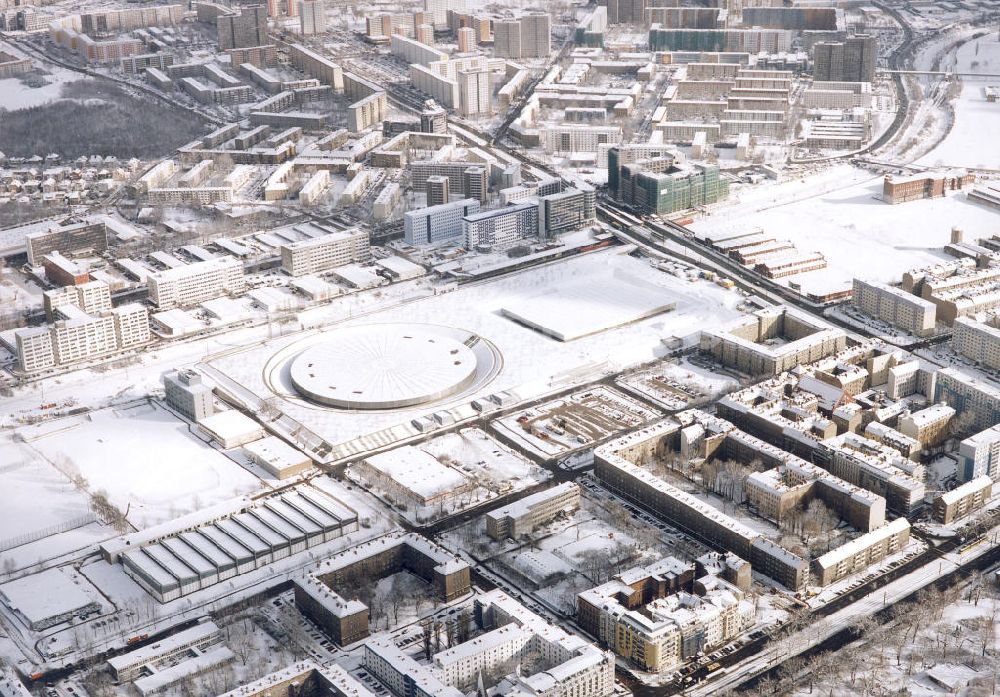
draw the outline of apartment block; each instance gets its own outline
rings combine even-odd
[[[761,310],[733,323],[727,330],[708,329],[702,331],[700,347],[725,365],[755,376],[776,375],[802,364],[812,363],[846,348],[848,339],[843,331],[813,319],[790,308],[774,307]],[[773,340],[779,338],[784,340],[776,345]]]
[[[303,36],[309,36],[317,34],[323,34],[326,30],[326,22],[325,5],[324,0],[299,0],[297,5],[300,22],[300,31]]]
[[[298,44],[294,44],[289,47],[289,57],[293,66],[311,77],[315,78],[325,85],[329,85],[335,92],[342,93],[345,89],[343,70],[341,66],[305,46]]]
[[[936,320],[936,306],[929,301],[895,287],[875,281],[864,281],[855,277],[853,283],[852,304],[863,313],[919,337],[925,337],[933,334]]]
[[[243,6],[237,13],[221,15],[216,19],[217,35],[219,47],[223,51],[235,48],[256,47],[268,44],[267,21],[267,8],[263,5],[258,6]]]
[[[812,565],[813,578],[819,585],[827,585],[859,572],[904,549],[910,541],[910,523],[904,518],[898,518],[871,532],[865,534],[817,558]]]
[[[989,475],[980,475],[950,491],[944,492],[933,501],[932,518],[936,521],[946,525],[984,508],[991,499],[994,481]]]
[[[370,241],[368,231],[360,228],[333,232],[317,237],[287,244],[280,247],[283,271],[292,276],[320,273],[346,264],[369,260],[370,256]]]
[[[949,436],[949,427],[956,414],[956,410],[945,404],[936,404],[918,411],[900,416],[897,427],[900,432],[920,442],[925,449],[939,444]]]
[[[996,425],[967,438],[962,441],[959,446],[959,458],[958,475],[959,481],[967,482],[982,476],[988,476],[995,481],[1000,480],[1000,425]]]
[[[819,42],[813,47],[814,55],[814,80],[819,81],[863,82],[874,82],[878,54],[876,38],[874,36],[858,35],[839,42]]]
[[[1000,369],[1000,330],[996,327],[965,317],[959,317],[953,322],[952,347],[955,352],[972,360],[990,369]]]
[[[539,230],[539,209],[537,203],[522,203],[470,215],[463,217],[463,233],[465,248],[470,249],[488,247],[494,250],[507,249],[520,243],[524,238],[537,235]]]
[[[477,199],[467,198],[461,200],[406,212],[404,216],[404,238],[407,244],[416,245],[431,244],[447,239],[463,240],[463,219],[480,211],[480,203]]]
[[[189,306],[227,294],[240,295],[246,290],[246,283],[242,263],[234,259],[218,259],[201,262],[197,262],[180,267],[154,273],[148,277],[149,298],[161,310]]]
[[[356,599],[345,599],[334,589],[347,587],[352,583],[367,583],[406,570],[422,578],[432,586],[440,599],[447,602],[466,594],[471,588],[470,568],[467,563],[419,535],[409,533],[386,535],[349,549],[323,561],[316,570],[295,582],[295,602],[301,611],[316,622],[341,646],[358,641],[368,636],[368,607]]]

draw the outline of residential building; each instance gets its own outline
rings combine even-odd
[[[992,370],[1000,369],[1000,329],[985,323],[979,322],[967,317],[958,317],[953,324],[952,347],[955,352],[972,360]]]
[[[910,525],[906,518],[900,517],[871,532],[865,534],[817,558],[812,564],[813,580],[820,585],[828,585],[847,577],[860,572],[892,555],[902,551],[909,543]]]
[[[969,420],[968,428],[982,430],[997,424],[997,416],[1000,412],[1000,390],[985,381],[970,376],[954,368],[946,368],[938,371],[933,400],[946,403]]]
[[[101,254],[109,248],[107,225],[103,222],[85,222],[75,224],[55,226],[46,232],[29,233],[25,238],[28,254],[28,263],[33,266],[41,265],[44,256],[56,251],[68,257]]]
[[[989,475],[981,475],[951,490],[940,495],[933,501],[932,517],[935,521],[946,525],[984,508],[991,498],[994,481]]]
[[[323,34],[326,30],[326,20],[324,0],[298,0],[298,11],[300,22],[300,31],[303,36],[309,36],[317,34]]]
[[[760,310],[735,322],[726,329],[710,329],[702,331],[700,346],[702,351],[709,353],[726,365],[753,376],[776,375],[803,364],[812,363],[846,348],[848,339],[843,331],[788,307],[773,307]],[[785,339],[775,344],[773,339]]]
[[[896,204],[914,200],[944,197],[948,191],[959,190],[975,183],[975,175],[965,170],[949,170],[937,172],[931,171],[919,172],[915,174],[903,175],[886,174],[884,178],[882,199],[887,203]]]
[[[463,116],[470,116],[488,115],[493,113],[492,92],[492,82],[490,70],[482,69],[474,69],[470,70],[458,70],[456,78],[459,90],[459,102],[458,109]]]
[[[405,212],[404,217],[404,238],[407,244],[415,245],[430,244],[449,239],[461,240],[463,235],[463,218],[480,211],[480,204],[478,200],[470,198]]]
[[[524,238],[537,235],[539,228],[538,204],[528,202],[468,215],[463,218],[463,230],[464,244],[467,249],[489,248],[495,250],[503,250],[519,244]]]
[[[280,247],[283,271],[292,276],[320,273],[346,264],[369,260],[371,255],[369,234],[367,230],[360,228],[356,228],[344,231],[335,231],[328,234],[287,244]]]
[[[820,42],[814,45],[814,67],[813,76],[816,81],[858,82],[874,82],[878,53],[876,37],[867,35],[860,35],[847,38],[841,42]]]
[[[220,15],[216,21],[219,48],[224,51],[233,48],[256,47],[268,44],[267,21],[267,8],[263,5],[257,6],[242,6],[237,13]]]
[[[1000,480],[1000,423],[965,439],[959,444],[959,452],[958,479],[962,482],[967,482],[984,475],[996,481]]]
[[[483,203],[487,202],[489,179],[486,167],[480,166],[472,166],[463,170],[461,175],[463,191],[466,197],[475,199]]]
[[[189,306],[227,294],[240,295],[246,290],[246,283],[242,263],[238,260],[229,258],[221,258],[213,260],[198,262],[150,274],[147,280],[150,300],[160,310]]]
[[[376,538],[346,550],[323,561],[316,570],[295,581],[295,601],[298,608],[327,632],[339,646],[343,646],[366,638],[369,634],[367,605],[356,599],[345,599],[335,589],[348,587],[354,583],[369,583],[404,570],[418,576],[431,585],[440,600],[448,602],[468,593],[471,587],[470,567],[467,563],[428,540],[414,533],[395,533]]]
[[[900,432],[920,442],[925,449],[939,444],[949,436],[949,427],[956,414],[955,409],[945,404],[935,404],[919,411],[900,416],[897,427]]]
[[[875,281],[864,281],[855,277],[853,283],[852,304],[864,314],[885,322],[910,334],[920,337],[930,336],[934,333],[936,318],[936,306],[929,301],[890,285]]]

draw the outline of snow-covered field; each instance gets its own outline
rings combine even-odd
[[[689,227],[701,238],[725,232],[749,231],[758,228],[778,239],[789,239],[801,252],[818,251],[826,257],[828,268],[781,279],[801,283],[804,291],[850,287],[853,277],[894,283],[907,270],[949,259],[940,248],[949,243],[951,227],[963,228],[967,241],[994,234],[1000,219],[995,211],[968,201],[964,193],[956,193],[944,198],[914,201],[892,206],[881,201],[882,177],[846,165],[834,167],[804,183],[798,180],[769,185],[750,191],[744,189],[739,203],[717,209],[709,216],[696,221]]]
[[[142,402],[48,422],[18,430],[33,451],[63,472],[78,473],[85,479],[90,493],[106,492],[110,502],[126,513],[130,524],[141,528],[163,522],[213,503],[257,490],[261,486],[259,480],[189,431],[189,426],[155,403]]]
[[[1000,104],[987,102],[983,90],[986,85],[997,84],[1000,79],[983,79],[965,78],[960,96],[955,103],[955,124],[945,139],[935,148],[919,160],[919,164],[937,166],[1000,169],[1000,140],[994,135],[1000,131]],[[995,31],[985,36],[965,43],[941,65],[941,69],[967,73],[1000,74],[1000,42]]]

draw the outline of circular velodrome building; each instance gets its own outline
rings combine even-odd
[[[291,361],[290,378],[295,388],[307,399],[321,404],[340,408],[373,410],[402,408],[436,401],[461,392],[476,380],[477,360],[473,351],[460,341],[419,325],[400,324],[358,326],[336,331],[330,338],[307,348]]]

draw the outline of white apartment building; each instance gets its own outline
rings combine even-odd
[[[456,80],[440,74],[423,65],[414,64],[410,65],[410,79],[414,88],[427,95],[446,107],[454,109],[458,107],[460,100],[459,84]]]
[[[426,64],[438,61],[447,61],[449,57],[447,53],[434,48],[414,39],[397,34],[393,34],[390,38],[391,51],[393,55],[410,64]]]
[[[58,321],[52,325],[52,341],[56,365],[67,364],[113,352],[117,349],[114,318],[108,313],[97,317],[87,316]]]
[[[192,264],[151,274],[148,278],[149,296],[151,301],[161,310],[194,305],[227,294],[241,294],[246,290],[246,284],[242,263],[236,259],[221,258]]]
[[[300,22],[300,28],[302,35],[306,36],[324,33],[326,30],[326,24],[325,5],[323,0],[302,0],[298,3],[298,7]]]
[[[128,348],[148,342],[151,336],[148,313],[147,308],[138,303],[130,303],[110,310],[114,320],[116,345],[120,349]]]
[[[884,283],[865,281],[855,278],[853,282],[852,304],[865,314],[894,326],[916,336],[927,336],[933,334],[936,318],[936,305],[922,298]]]
[[[547,128],[542,131],[544,147],[547,153],[554,153],[558,154],[584,152],[597,152],[603,146],[618,144],[622,142],[623,133],[620,126],[561,125]]]
[[[366,261],[370,258],[370,242],[367,230],[357,228],[349,230],[333,232],[329,234],[284,245],[280,247],[283,271],[292,276],[298,276],[318,273],[351,263]]]
[[[967,482],[984,475],[988,476],[995,481],[1000,480],[1000,423],[965,439],[959,445],[959,459],[958,474],[960,481]]]
[[[22,329],[15,330],[15,340],[20,367],[23,372],[32,373],[40,371],[55,365],[56,364],[51,332],[45,327],[38,328]]]
[[[493,113],[491,72],[484,69],[458,71],[458,81],[460,99],[459,110],[465,116],[487,115]]]
[[[468,8],[468,0],[424,0],[424,10],[431,14],[435,28],[442,29],[447,27],[447,14],[449,10],[465,12]]]
[[[406,212],[404,216],[404,238],[407,244],[416,245],[432,244],[446,239],[461,239],[463,234],[463,218],[479,212],[480,204],[478,200],[470,198],[460,200]]]
[[[534,202],[526,202],[499,209],[486,211],[467,216],[463,220],[463,233],[466,249],[472,249],[487,246],[495,250],[502,250],[516,245],[524,238],[538,234],[538,205]]]
[[[991,369],[1000,369],[1000,329],[966,317],[958,317],[953,324],[952,348],[955,352]]]

